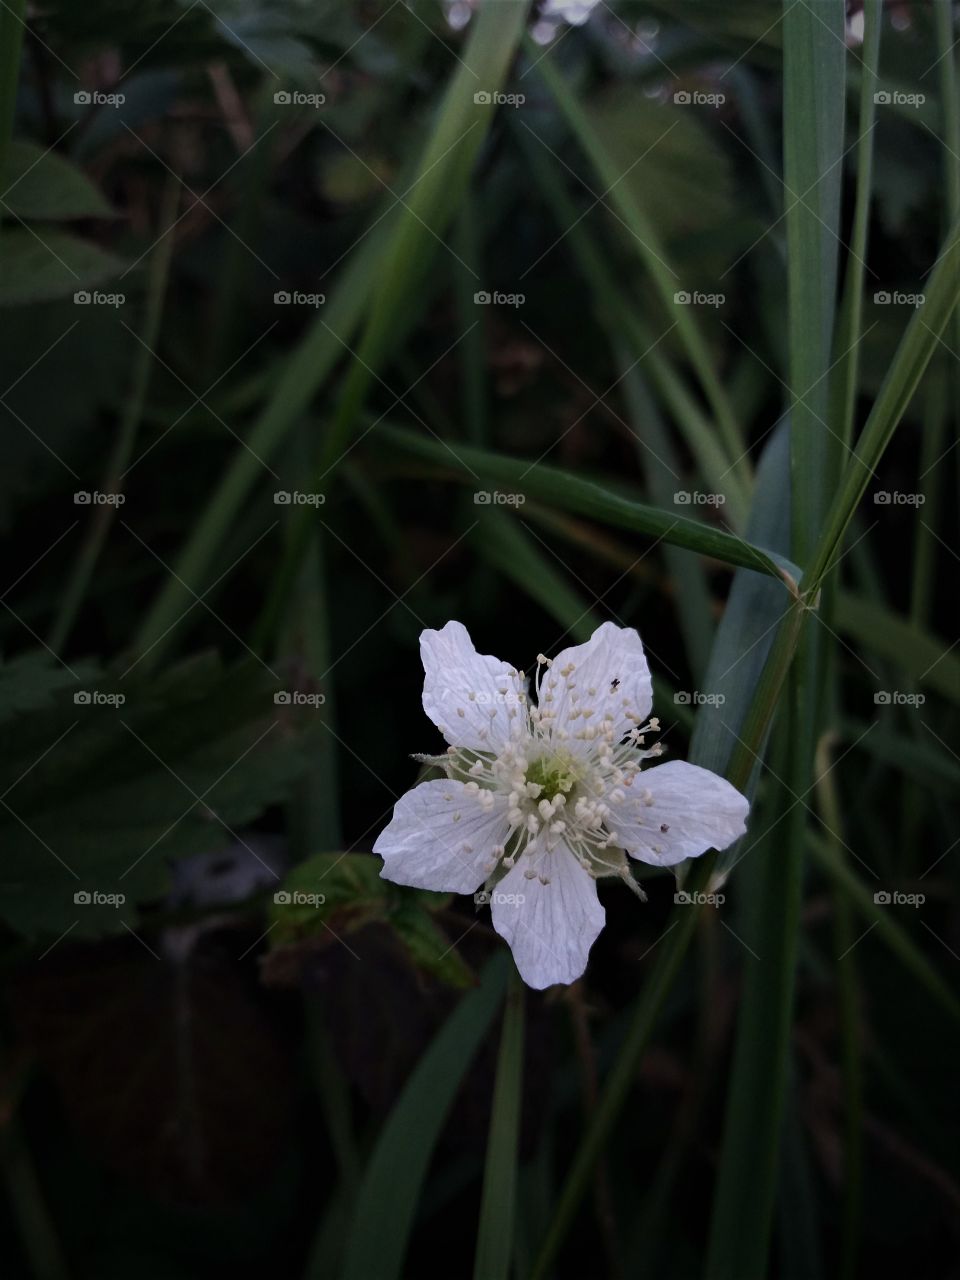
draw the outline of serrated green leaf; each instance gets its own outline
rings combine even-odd
[[[81,169],[58,153],[27,140],[15,140],[11,146],[8,158],[7,188],[0,214],[10,213],[27,220],[62,221],[85,218],[109,218],[115,216],[115,212],[101,193]]]
[[[6,792],[0,817],[0,912],[16,932],[29,937],[75,929],[78,937],[118,931],[134,914],[136,904],[162,895],[167,890],[169,860],[221,848],[235,839],[234,832],[281,798],[303,767],[300,731],[279,714],[273,701],[274,681],[248,663],[225,671],[214,656],[204,655],[186,661],[154,681],[100,673],[79,687],[51,689],[49,701],[10,720],[0,758],[0,792]],[[125,902],[95,901],[95,894],[123,896]],[[74,902],[76,893],[90,893],[91,902]]]
[[[0,306],[12,306],[64,298],[81,291],[95,288],[118,275],[127,266],[124,261],[92,244],[61,231],[35,230],[21,226],[5,227],[0,245]]]

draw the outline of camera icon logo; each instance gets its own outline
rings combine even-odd
[[[691,296],[689,292],[680,290],[674,293],[674,303],[677,305],[689,305],[691,302]]]
[[[273,496],[274,505],[291,505],[292,501],[292,494],[288,491],[276,491]]]
[[[691,495],[689,491],[678,491],[674,493],[673,498],[674,503],[680,505],[689,505],[691,502]]]
[[[674,103],[680,105],[689,105],[691,102],[691,95],[689,91],[681,90],[674,93],[673,98]]]
[[[488,491],[478,491],[474,493],[474,503],[477,505],[489,505],[492,501],[492,494]]]
[[[277,291],[274,295],[274,303],[277,305],[289,305],[292,301],[292,297],[289,291]]]
[[[680,890],[674,893],[674,903],[677,905],[691,905],[692,900],[689,894],[685,891]]]
[[[293,700],[289,691],[277,691],[274,695],[274,705],[290,705]]]
[[[73,298],[74,304],[79,305],[89,305],[92,301],[92,296],[90,292],[85,290],[75,291]]]
[[[73,900],[75,905],[89,905],[91,902],[91,895],[89,891],[78,891],[74,893]]]
[[[474,895],[474,901],[477,906],[480,906],[489,904],[491,899],[491,895],[489,891],[483,890],[479,890]]]
[[[479,291],[474,293],[474,303],[477,305],[488,305],[492,302],[491,294],[486,291]]]
[[[92,95],[90,91],[82,90],[74,92],[73,99],[74,103],[78,105],[90,105],[92,101]]]
[[[889,891],[876,891],[873,896],[873,900],[876,905],[889,905],[891,902],[891,895]]]
[[[874,303],[878,305],[889,305],[891,302],[891,294],[887,291],[879,291],[874,293]]]
[[[879,91],[874,93],[873,98],[875,104],[880,105],[889,105],[892,100],[890,91]]]
[[[289,905],[291,902],[291,895],[289,891],[282,890],[275,892],[273,900],[276,905]]]
[[[90,705],[92,700],[91,693],[88,691],[76,691],[73,696],[74,705]]]
[[[478,91],[473,96],[473,100],[476,105],[490,105],[492,101],[491,93],[487,91]]]
[[[674,702],[678,705],[689,705],[691,702],[691,694],[687,691],[680,690],[674,694]]]
[[[891,695],[889,691],[880,690],[874,693],[874,705],[890,705],[892,701]]]
[[[891,493],[888,491],[877,491],[874,495],[874,503],[877,505],[891,505]]]
[[[289,105],[292,101],[291,93],[288,91],[281,91],[283,90],[274,92],[273,99],[274,103],[278,105]]]
[[[90,505],[92,501],[92,494],[88,491],[76,491],[74,494],[73,500],[76,505]]]

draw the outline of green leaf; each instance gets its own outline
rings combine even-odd
[[[257,818],[268,805],[280,800],[303,766],[299,732],[278,716],[272,679],[248,663],[226,671],[211,654],[186,661],[155,680],[97,673],[84,663],[71,689],[48,678],[49,697],[41,697],[36,673],[31,679],[33,690],[17,716],[8,720],[0,762],[0,792],[6,792],[0,817],[3,860],[0,875],[0,912],[16,932],[29,937],[75,929],[78,937],[117,932],[135,916],[136,903],[160,897],[169,888],[169,860],[221,848],[235,840],[234,829]],[[77,892],[124,896],[123,903],[74,901]]]
[[[458,1089],[480,1043],[486,1035],[502,999],[509,968],[509,958],[501,951],[485,966],[479,987],[458,1005],[416,1067],[379,1136],[364,1176],[348,1238],[342,1280],[396,1280],[404,1274],[404,1260],[418,1201],[431,1156]]]
[[[11,145],[8,160],[7,188],[0,214],[8,212],[27,220],[61,221],[84,218],[109,218],[117,215],[102,194],[79,167],[56,152],[26,140],[15,140]]]
[[[92,244],[60,231],[51,231],[45,227],[38,231],[18,226],[4,226],[0,243],[0,306],[11,306],[63,298],[95,288],[118,275],[127,266],[124,261]]]
[[[453,448],[406,428],[383,424],[378,429],[382,443],[451,468],[456,479],[464,483],[486,482],[507,485],[513,492],[542,500],[550,505],[680,546],[729,564],[746,567],[779,579],[791,587],[799,570],[786,559],[740,538],[691,519],[630,500],[555,467],[458,444]]]
[[[42,650],[25,652],[6,662],[0,662],[0,722],[5,722],[19,715],[53,708],[63,691],[76,689],[78,683],[95,679],[98,669],[95,663],[75,663],[72,670],[58,665],[52,655]]]

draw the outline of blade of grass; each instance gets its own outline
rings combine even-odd
[[[860,1045],[859,986],[852,918],[848,896],[835,882],[833,890],[841,1037],[841,1057],[844,1098],[843,1115],[844,1119],[843,1202],[840,1280],[853,1280],[857,1273],[862,1207],[862,1152],[863,1066]],[[836,777],[832,772],[832,751],[836,735],[824,734],[818,747],[816,767],[816,792],[818,808],[827,834],[824,843],[829,846],[832,860],[842,863],[845,859],[842,849],[843,813],[837,792]]]
[[[867,598],[851,592],[839,592],[837,598],[835,620],[838,631],[867,650],[877,654],[906,672],[911,678],[956,703],[960,701],[960,658],[948,643],[920,629],[917,623]]]
[[[395,1280],[404,1274],[404,1258],[429,1161],[460,1084],[501,1003],[510,966],[507,955],[501,951],[485,966],[479,986],[457,1006],[418,1063],[382,1130],[365,1171],[347,1241],[341,1280]]]
[[[659,236],[623,179],[626,175],[618,171],[601,137],[588,118],[566,79],[556,70],[551,59],[527,36],[524,45],[552,98],[600,179],[603,197],[609,199],[634,235],[639,253],[660,295],[666,314],[675,318],[677,329],[717,423],[725,447],[743,482],[749,486],[749,465],[739,425],[690,307],[676,306],[673,298],[681,280],[669,264]]]
[[[807,834],[808,845],[817,862],[835,884],[840,887],[865,921],[870,924],[877,937],[883,940],[908,971],[912,973],[935,1001],[952,1018],[960,1020],[960,999],[924,956],[906,931],[897,922],[889,908],[875,902],[873,887],[865,883],[843,858],[836,854],[828,842],[811,832]]]
[[[591,1174],[629,1097],[643,1053],[658,1014],[672,986],[697,925],[700,909],[685,906],[674,912],[673,919],[656,944],[656,958],[631,1018],[627,1035],[602,1090],[598,1106],[578,1148],[554,1209],[552,1220],[529,1280],[545,1280],[573,1223],[575,1213],[590,1184]],[[804,607],[794,602],[777,631],[775,641],[756,683],[740,737],[731,752],[724,775],[738,789],[745,790],[777,706],[796,648]],[[714,873],[715,854],[709,853],[696,861],[686,883],[689,893],[706,890]]]
[[[669,434],[644,379],[637,368],[632,366],[625,351],[621,351],[619,361],[626,404],[638,443],[637,451],[646,476],[648,495],[654,505],[667,509],[674,501],[680,479],[677,469],[679,465]],[[699,689],[707,668],[715,631],[711,608],[712,603],[704,565],[699,559],[685,554],[682,549],[666,544],[663,555],[669,578],[675,585],[675,599],[679,624],[687,660],[695,686]],[[645,449],[640,447],[644,437],[650,442]]]
[[[0,190],[5,192],[7,187],[6,178],[8,153],[12,137],[20,70],[20,56],[25,25],[26,0],[6,0],[0,8]]]
[[[512,973],[505,1007],[488,1139],[473,1280],[498,1280],[509,1275],[513,1251],[519,1132],[522,1094],[524,1045],[524,1006],[523,987],[517,975]]]
[[[277,387],[225,473],[176,562],[175,571],[163,586],[135,637],[134,648],[138,654],[149,654],[148,662],[155,665],[172,643],[177,631],[190,612],[196,594],[202,593],[214,559],[269,460],[274,456],[289,431],[305,412],[312,398],[343,355],[343,346],[334,333],[347,342],[359,323],[367,299],[382,268],[382,258],[390,226],[380,226],[350,258],[328,303],[285,367]]]
[[[405,427],[383,424],[379,428],[380,444],[449,466],[455,478],[464,483],[480,480],[507,485],[550,504],[625,529],[653,536],[726,563],[749,568],[784,581],[792,589],[797,566],[765,549],[753,545],[740,538],[697,521],[624,498],[558,468],[466,446],[449,447]]]
[[[155,362],[154,352],[159,336],[174,246],[174,236],[165,233],[174,226],[181,187],[177,178],[172,174],[167,181],[158,225],[164,230],[151,258],[148,276],[146,308],[140,341],[134,351],[132,384],[121,415],[118,434],[109,458],[102,484],[102,493],[118,493],[123,491],[125,473],[131,460],[142,419]],[[118,509],[114,504],[97,507],[92,513],[89,528],[67,582],[48,640],[51,650],[60,653],[64,648],[83,602],[112,522]]]
[[[732,466],[738,456],[727,452],[714,426],[659,347],[652,331],[619,285],[611,267],[542,147],[535,141],[528,130],[514,124],[516,137],[548,207],[566,238],[598,304],[598,318],[618,344],[628,342],[630,351],[656,388],[698,464],[705,482],[712,491],[723,491],[727,497],[730,520],[737,530],[742,528],[748,506],[749,478]]]
[[[527,595],[538,602],[547,614],[555,619],[576,643],[586,642],[603,618],[587,603],[539,546],[501,512],[490,511],[472,536],[480,554]],[[694,716],[690,705],[676,703],[673,695],[677,691],[655,670],[652,674],[655,706],[671,707],[671,716],[689,732],[692,727]],[[628,566],[634,557],[627,554],[624,559]],[[624,558],[618,557],[613,562],[623,565]],[[530,514],[535,520],[538,513],[534,510]],[[596,542],[590,542],[589,546],[595,550]],[[550,527],[556,529],[558,525],[555,521]]]
[[[925,304],[915,311],[899,344],[853,453],[846,463],[839,486],[827,513],[815,551],[805,571],[802,588],[810,591],[820,586],[838,551],[846,530],[889,443],[906,410],[960,298],[960,220],[951,226],[925,289]]]
[[[387,351],[395,349],[404,332],[404,316],[437,247],[437,237],[443,233],[468,187],[470,175],[493,114],[489,107],[475,104],[474,93],[479,84],[488,92],[500,89],[515,55],[529,8],[529,0],[520,0],[507,6],[487,0],[479,8],[467,47],[441,103],[435,123],[386,252],[391,270],[382,273],[374,294],[356,358],[349,371],[333,420],[320,449],[319,470],[324,473],[335,466],[348,442],[365,398]]]
[[[859,104],[856,191],[849,256],[847,260],[843,299],[837,329],[838,361],[831,374],[834,411],[830,418],[839,425],[840,437],[848,447],[853,438],[855,409],[859,377],[863,300],[872,184],[876,106],[874,95],[877,88],[877,72],[883,13],[882,0],[864,0],[864,33],[861,59],[863,67],[859,89]]]
[[[790,782],[773,773],[769,796],[773,819],[742,882],[750,949],[761,958],[745,967],[705,1272],[713,1280],[761,1280],[766,1275],[778,1188],[796,973],[806,812],[793,798],[806,792],[812,764],[823,682],[823,629],[805,630],[790,678],[786,717],[779,722],[778,735]],[[806,564],[823,521],[836,466],[837,438],[827,423],[832,333],[835,301],[845,90],[844,7],[841,0],[815,7],[784,0],[784,140],[787,240],[791,471],[791,555]]]
[[[500,511],[490,510],[480,519],[471,537],[481,555],[563,626],[575,642],[584,643],[604,619],[582,597],[559,569],[529,535],[513,523],[511,517]]]

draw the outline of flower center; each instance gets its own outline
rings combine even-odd
[[[537,800],[553,801],[560,794],[568,796],[577,781],[572,759],[564,752],[536,759],[526,770],[525,779],[528,784],[533,784],[541,788]]]

